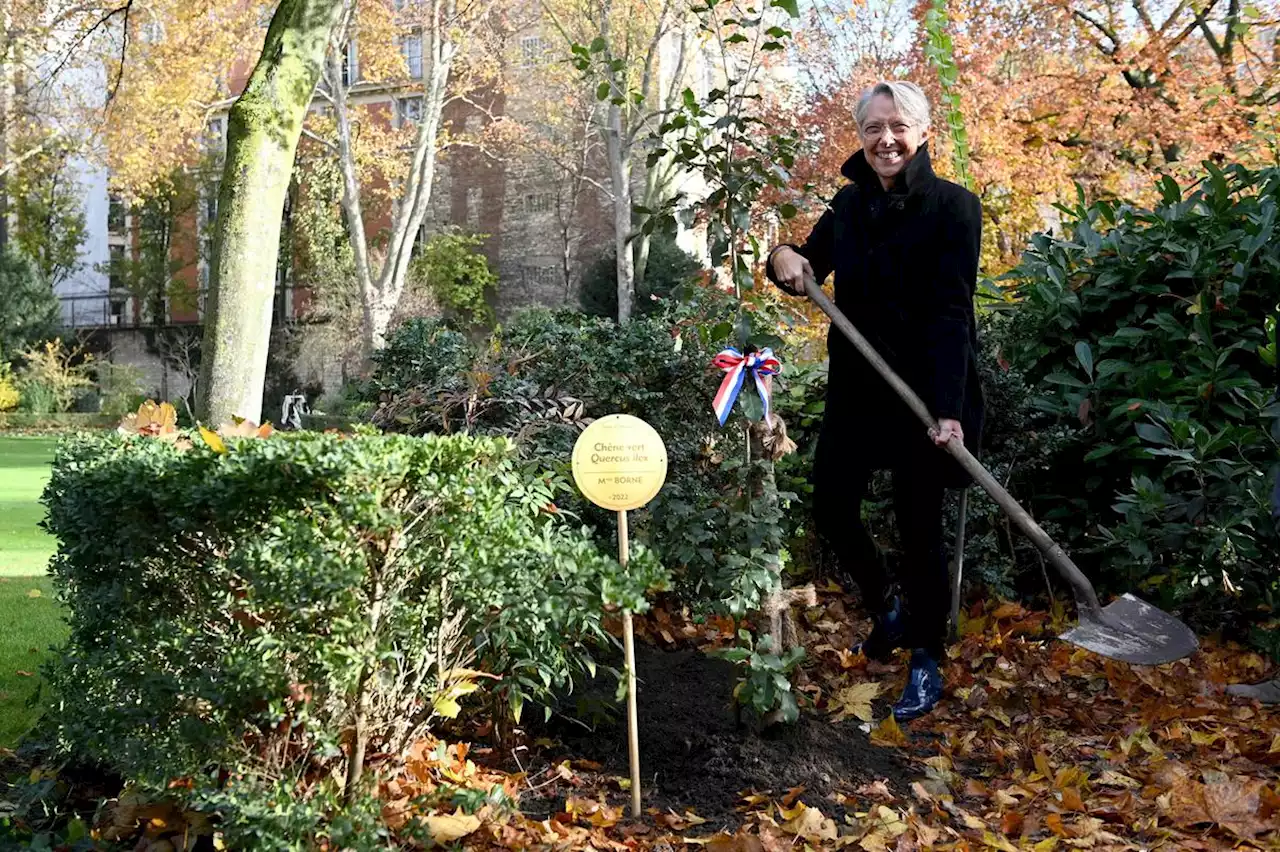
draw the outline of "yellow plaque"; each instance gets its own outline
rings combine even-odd
[[[615,414],[598,419],[589,425],[576,441],[572,459],[572,469],[575,481],[584,496],[598,506],[617,511],[634,509],[644,506],[658,493],[665,481],[667,462],[665,446],[659,434],[649,424],[631,415]]]

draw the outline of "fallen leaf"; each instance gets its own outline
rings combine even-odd
[[[877,779],[876,781],[863,784],[854,791],[858,795],[873,799],[877,799],[885,801],[892,801],[896,798],[893,793],[889,790],[887,783],[887,779]]]
[[[22,670],[17,670],[15,675],[22,677],[33,677],[34,675],[33,673],[28,671]]]
[[[831,698],[828,709],[833,715],[833,721],[839,721],[851,716],[865,722],[873,722],[874,718],[871,703],[881,692],[880,684],[873,682],[864,682],[840,689]]]
[[[1020,835],[1024,823],[1024,819],[1023,815],[1015,811],[1006,811],[1002,817],[1001,822],[1001,830],[1004,835],[1011,836]]]
[[[220,454],[226,454],[228,451],[223,439],[215,432],[203,426],[199,426],[199,432],[201,437],[207,446],[214,452]]]
[[[27,592],[27,597],[32,598],[41,598],[42,594],[41,590],[37,589],[32,589]]]
[[[442,844],[449,843],[471,834],[479,828],[481,822],[476,816],[462,813],[460,807],[453,815],[437,814],[426,816],[423,820],[433,841]]]
[[[798,807],[800,813],[783,823],[781,827],[786,832],[809,841],[828,841],[837,839],[838,833],[834,821],[824,816],[821,811],[815,808],[808,807],[801,803]]]
[[[1141,787],[1141,783],[1133,778],[1113,770],[1105,770],[1097,783],[1106,786],[1117,787],[1129,789],[1136,789]]]
[[[885,747],[901,747],[908,744],[908,739],[897,723],[895,718],[891,713],[878,725],[872,731],[870,735],[870,742],[875,745]]]
[[[710,852],[764,852],[764,846],[760,839],[753,835],[741,831],[731,836],[725,832],[721,832],[707,839],[695,838],[683,838],[683,842],[691,844],[702,844]]]
[[[1062,805],[1066,810],[1083,813],[1088,810],[1085,806],[1077,789],[1073,787],[1068,787],[1061,790],[1062,801]]]

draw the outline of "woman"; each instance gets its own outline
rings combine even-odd
[[[767,275],[781,289],[802,296],[805,275],[822,282],[834,271],[834,302],[933,412],[940,428],[931,435],[838,330],[828,332],[829,387],[814,469],[814,509],[817,531],[827,540],[844,570],[856,580],[875,625],[860,649],[869,657],[885,661],[896,648],[912,648],[910,678],[893,714],[902,722],[930,712],[943,693],[939,662],[943,656],[949,605],[948,569],[943,550],[942,506],[945,487],[966,487],[968,475],[939,447],[957,439],[976,453],[985,413],[976,362],[977,342],[973,305],[981,238],[981,207],[976,195],[933,174],[928,153],[929,103],[919,87],[909,82],[883,82],[866,91],[856,107],[855,118],[863,147],[842,166],[847,180],[802,245],[779,245],[769,255]],[[903,551],[898,579],[906,600],[891,592],[886,562],[861,522],[861,506],[872,471],[886,468],[892,471],[894,512]]]

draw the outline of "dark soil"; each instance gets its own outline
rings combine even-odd
[[[872,745],[855,722],[834,723],[805,711],[797,723],[757,733],[752,714],[743,713],[743,725],[736,722],[731,698],[735,682],[733,665],[693,650],[665,651],[637,644],[638,705],[642,787],[645,807],[684,813],[688,808],[709,821],[706,828],[738,824],[737,808],[746,792],[768,793],[776,799],[797,786],[806,788],[800,799],[838,818],[842,809],[824,798],[837,790],[850,795],[862,784],[884,778],[895,792],[906,792],[918,774],[897,751]],[[601,775],[628,778],[625,703],[614,704],[612,678],[602,675],[575,695],[577,707],[589,704],[611,711],[612,718],[580,720],[572,717],[575,697],[569,697],[541,734],[558,742],[545,756],[553,761],[585,759],[602,765]],[[544,796],[525,795],[521,804],[529,816],[548,816],[564,802],[564,791],[548,790]],[[621,804],[630,798],[614,785],[617,794],[608,796],[610,804]]]

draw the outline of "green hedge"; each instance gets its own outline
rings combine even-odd
[[[481,698],[519,710],[526,696],[565,686],[591,663],[591,643],[610,641],[600,625],[605,607],[624,605],[643,611],[645,589],[662,581],[656,562],[641,549],[627,574],[589,539],[521,505],[522,484],[508,461],[509,443],[493,439],[292,433],[265,439],[228,439],[226,453],[182,443],[117,435],[78,436],[62,442],[44,501],[61,547],[50,568],[68,609],[71,638],[45,672],[56,695],[46,722],[59,742],[152,789],[166,789],[174,779],[191,779],[191,803],[217,811],[232,846],[237,836],[288,847],[298,837],[328,837],[346,848],[379,822],[377,807],[351,781],[358,751],[398,754],[440,719]],[[502,676],[497,684],[461,670],[473,667]]]
[[[16,411],[0,413],[0,431],[13,430],[33,430],[60,431],[106,429],[114,426],[120,421],[118,416],[93,413],[77,413],[43,414]]]

